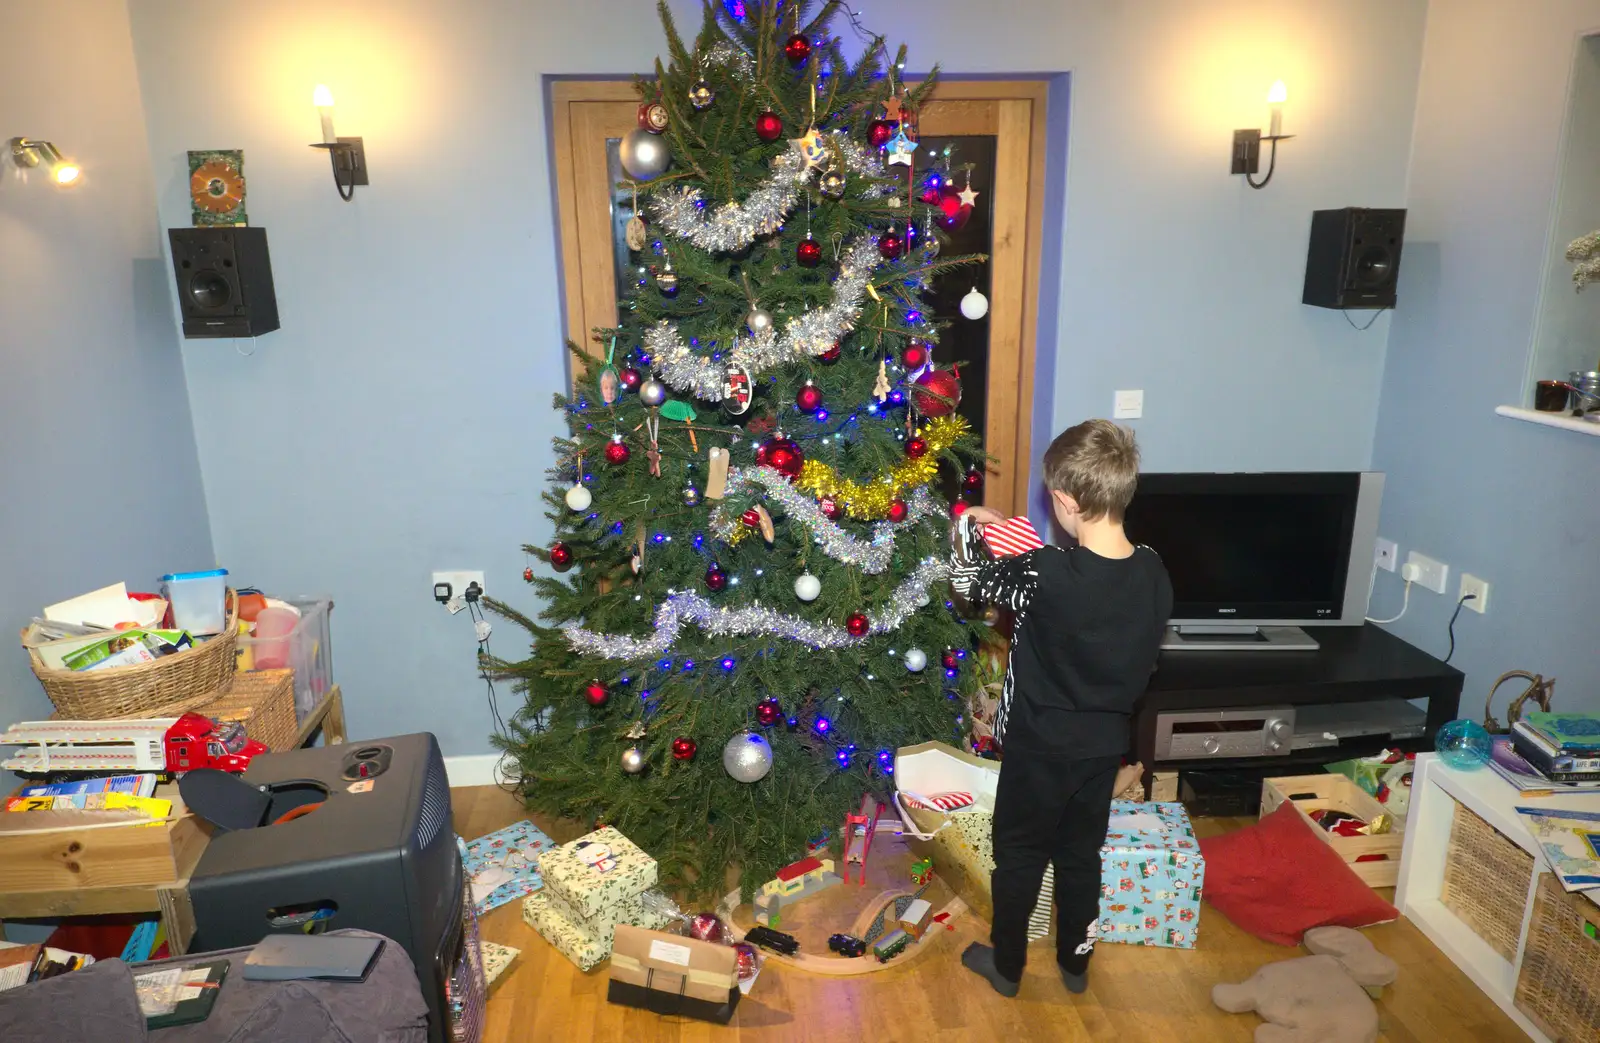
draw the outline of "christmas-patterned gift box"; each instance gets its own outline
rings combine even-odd
[[[653,930],[665,927],[669,918],[658,912],[654,912],[636,899],[626,906],[625,913],[613,919],[609,916],[599,919],[579,920],[570,918],[552,901],[553,895],[547,891],[534,894],[523,901],[524,920],[583,971],[587,971],[609,958],[616,924],[623,923]]]
[[[634,899],[657,882],[657,863],[616,829],[606,826],[577,840],[540,854],[538,862],[545,888],[558,894],[572,911],[586,921],[609,915],[628,900]]]
[[[1097,925],[1098,941],[1185,948],[1193,948],[1198,931],[1204,861],[1184,807],[1176,802],[1138,802],[1113,800],[1110,823],[1102,855],[1101,916]]]

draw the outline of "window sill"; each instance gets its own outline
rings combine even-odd
[[[1563,413],[1544,412],[1506,405],[1502,405],[1495,408],[1496,414],[1516,420],[1572,431],[1583,434],[1600,437],[1600,422],[1572,417]]]

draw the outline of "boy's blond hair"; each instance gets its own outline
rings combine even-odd
[[[1136,489],[1139,466],[1139,452],[1134,435],[1130,430],[1105,419],[1091,419],[1069,428],[1054,439],[1043,457],[1044,481],[1049,489],[1065,493],[1077,502],[1085,520],[1093,521],[1105,517],[1120,523]]]

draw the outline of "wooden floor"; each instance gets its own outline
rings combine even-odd
[[[1019,997],[1005,1000],[960,966],[956,957],[969,940],[987,940],[987,925],[967,917],[930,952],[908,965],[857,978],[827,978],[769,964],[727,1028],[607,1004],[605,964],[586,976],[521,921],[520,902],[493,910],[483,921],[483,937],[523,951],[490,995],[485,1043],[557,1040],[682,1041],[849,1041],[853,1043],[1004,1040],[1010,1043],[1095,1040],[1248,1043],[1260,1021],[1256,1016],[1223,1014],[1208,999],[1213,983],[1244,980],[1261,964],[1305,954],[1247,936],[1207,904],[1202,912],[1198,946],[1191,951],[1106,944],[1097,947],[1088,993],[1072,997],[1056,977],[1048,941],[1035,944]],[[1413,926],[1403,921],[1367,930],[1376,946],[1400,963],[1401,976],[1378,1003],[1383,1040],[1393,1043],[1525,1041],[1527,1037]],[[527,813],[514,798],[493,786],[453,790],[456,830],[469,839],[529,816],[558,842],[574,838],[578,829]],[[1201,819],[1196,830],[1204,835],[1244,824],[1243,820]]]

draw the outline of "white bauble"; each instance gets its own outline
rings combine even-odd
[[[734,735],[725,746],[722,759],[725,770],[737,781],[753,783],[765,777],[771,769],[773,760],[772,748],[764,737],[753,732],[745,731]]]
[[[581,484],[575,484],[565,493],[565,501],[570,510],[577,512],[585,511],[591,506],[593,498],[589,489]]]
[[[664,137],[651,133],[643,128],[634,128],[623,137],[620,150],[620,161],[625,172],[634,179],[640,181],[650,181],[666,171],[671,161],[670,149]]]
[[[960,300],[960,310],[965,317],[970,320],[979,320],[987,314],[989,307],[988,298],[974,287]]]
[[[758,335],[772,328],[773,319],[770,313],[758,307],[752,309],[746,316],[746,326],[752,335]]]
[[[915,673],[923,671],[927,664],[927,655],[923,650],[914,647],[907,650],[904,656],[904,663],[908,671]]]
[[[798,577],[794,584],[795,597],[804,602],[811,602],[819,596],[821,591],[821,584],[818,578],[808,572]]]

